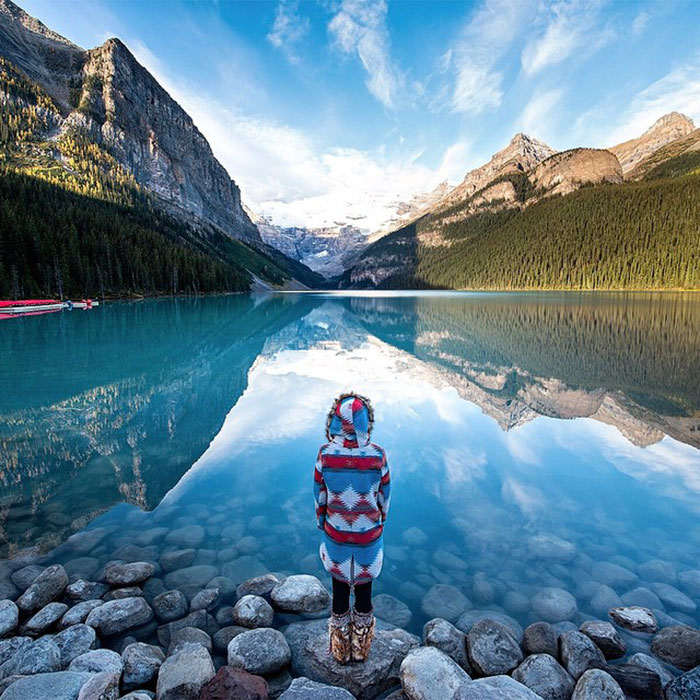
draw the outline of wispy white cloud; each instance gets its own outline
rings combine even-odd
[[[368,76],[366,83],[369,92],[387,108],[392,109],[397,106],[399,95],[404,83],[404,78],[393,62],[390,55],[390,39],[387,27],[387,3],[383,0],[342,0],[328,26],[328,30],[336,45],[346,54],[351,54],[356,52]]]
[[[455,46],[443,55],[442,62],[450,64],[455,68],[455,83],[451,106],[454,111],[475,114],[499,107],[503,96],[503,72],[497,68],[498,62],[508,50],[533,8],[532,0],[484,0],[471,17]]]
[[[528,75],[533,75],[547,67],[567,60],[577,51],[587,54],[608,42],[614,36],[610,28],[600,28],[598,24],[602,2],[586,0],[564,0],[553,4],[548,9],[544,30],[541,34],[524,46],[521,59],[524,72]]]
[[[533,94],[516,121],[515,130],[520,131],[546,139],[556,119],[557,113],[556,108],[563,95],[563,90],[559,89],[538,91]]]
[[[299,12],[299,5],[298,0],[280,0],[277,9],[273,25],[267,36],[268,41],[277,48],[283,51],[289,60],[294,63],[298,62],[299,58],[296,52],[297,46],[310,31],[310,21],[308,17],[302,17]]]
[[[631,29],[634,34],[638,36],[642,34],[645,30],[648,24],[650,17],[649,13],[645,11],[640,11],[635,18],[632,23]]]

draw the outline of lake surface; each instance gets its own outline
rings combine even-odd
[[[410,630],[419,631],[428,617],[423,598],[435,583],[454,586],[444,594],[461,612],[491,610],[506,614],[522,625],[542,617],[537,597],[543,586],[570,591],[579,607],[573,622],[602,615],[620,601],[647,604],[677,620],[698,625],[700,596],[678,572],[700,568],[700,295],[529,294],[316,294],[219,297],[107,303],[91,311],[11,319],[0,324],[0,555],[6,559],[41,550],[44,562],[64,562],[73,577],[91,578],[110,559],[157,561],[165,552],[192,547],[197,573],[166,577],[167,585],[185,585],[189,593],[221,575],[234,584],[265,571],[314,574],[331,585],[320,563],[312,493],[313,466],[332,399],[343,390],[354,390],[372,398],[376,419],[373,437],[387,451],[392,479],[392,502],[385,533],[386,558],[374,591],[402,600],[397,615]],[[8,580],[0,582],[4,597],[13,591]]]

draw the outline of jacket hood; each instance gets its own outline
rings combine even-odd
[[[352,393],[346,393],[336,398],[328,415],[326,426],[326,436],[329,441],[343,442],[347,440],[356,442],[359,447],[369,443],[373,424],[373,410],[368,398]]]

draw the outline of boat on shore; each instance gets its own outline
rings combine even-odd
[[[99,302],[91,299],[83,299],[79,301],[48,299],[31,299],[27,300],[0,300],[0,319],[15,317],[19,315],[34,315],[55,312],[63,310],[84,309],[89,309],[99,305]]]

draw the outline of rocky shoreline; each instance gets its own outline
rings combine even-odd
[[[610,609],[606,620],[585,620],[578,625],[568,619],[569,594],[558,588],[542,588],[532,606],[551,621],[537,621],[524,628],[500,610],[471,610],[454,620],[454,612],[465,607],[456,587],[436,583],[423,600],[423,609],[437,614],[424,625],[421,639],[394,623],[408,620],[402,602],[384,593],[375,597],[377,632],[367,663],[341,666],[329,656],[326,623],[330,602],[329,592],[317,577],[307,574],[277,575],[267,572],[242,581],[232,590],[229,579],[210,575],[218,570],[206,564],[192,565],[191,552],[175,549],[154,561],[111,561],[85,579],[75,572],[86,565],[85,557],[76,557],[67,564],[49,564],[45,557],[24,557],[0,562],[0,589],[7,599],[0,601],[0,693],[2,700],[143,700],[304,699],[479,700],[694,700],[700,697],[700,630],[657,615],[648,607],[628,605]],[[88,531],[74,538],[73,544],[96,538]],[[700,571],[689,577],[700,585]]]

